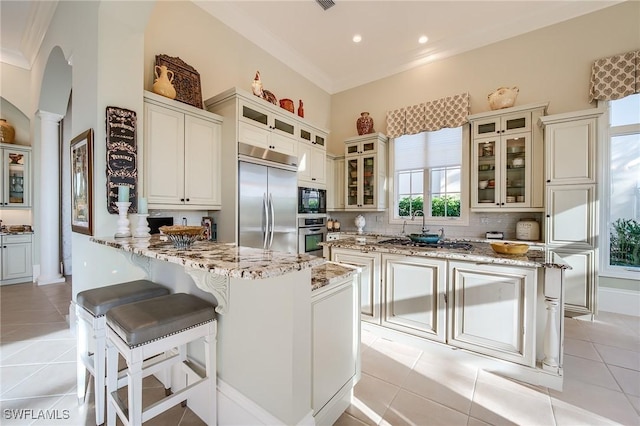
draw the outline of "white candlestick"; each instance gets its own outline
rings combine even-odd
[[[129,227],[130,223],[128,219],[128,209],[131,204],[130,202],[116,202],[119,214],[118,224],[118,228],[114,238],[124,238],[131,237],[131,233]]]
[[[138,213],[138,223],[133,235],[135,239],[136,238],[143,238],[150,237],[150,229],[147,225],[147,220],[148,214],[142,214]]]

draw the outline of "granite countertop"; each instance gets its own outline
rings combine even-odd
[[[175,249],[170,241],[161,241],[159,235],[154,235],[148,238],[132,238],[92,237],[90,241],[132,253],[189,267],[208,271],[214,274],[235,278],[252,279],[261,279],[283,275],[291,272],[315,267],[324,263],[325,259],[303,254],[295,254],[238,246],[234,244],[205,241],[196,241],[189,250]]]
[[[9,235],[31,235],[35,233],[32,231],[13,231],[15,232],[9,231],[2,231],[1,233],[0,231],[0,236]]]
[[[504,255],[495,253],[487,241],[468,239],[456,239],[455,241],[468,243],[472,246],[470,250],[449,248],[437,248],[379,244],[379,242],[395,237],[366,235],[349,237],[333,241],[322,242],[321,245],[337,248],[343,248],[361,251],[388,253],[468,261],[528,267],[572,269],[562,258],[552,251],[544,248],[540,249],[530,249],[525,255]]]
[[[354,275],[358,273],[358,268],[350,265],[346,265],[334,262],[326,262],[321,265],[313,267],[312,272],[312,291],[313,291],[337,282]]]

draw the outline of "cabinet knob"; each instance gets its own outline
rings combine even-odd
[[[549,179],[545,181],[548,183],[549,183],[552,181]]]
[[[548,214],[545,216],[548,218],[550,218],[550,215]]]
[[[189,202],[191,200],[188,198],[187,197],[186,202]]]
[[[183,198],[181,198],[180,201],[183,202],[186,200]]]
[[[317,179],[315,178],[310,179],[313,181],[314,181]]]

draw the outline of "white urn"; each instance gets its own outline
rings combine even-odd
[[[356,217],[354,222],[358,232],[358,234],[362,234],[363,233],[363,229],[365,226],[365,220],[364,216],[360,215],[356,216]]]

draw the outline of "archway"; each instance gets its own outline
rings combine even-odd
[[[40,273],[37,279],[39,285],[55,283],[64,281],[60,268],[60,223],[61,219],[60,186],[60,122],[66,113],[71,90],[72,74],[71,66],[67,62],[61,48],[57,46],[50,52],[45,69],[39,98],[37,115],[40,119],[40,168],[40,184],[37,192],[39,200],[38,206],[40,246]]]

